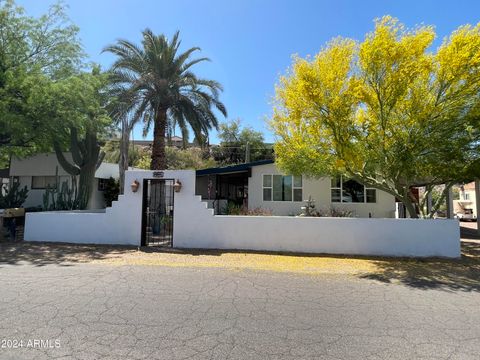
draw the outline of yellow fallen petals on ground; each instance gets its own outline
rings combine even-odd
[[[462,257],[458,259],[448,259],[430,258],[426,259],[400,258],[306,254],[248,252],[221,250],[194,250],[166,249],[151,247],[138,248],[117,246],[46,243],[0,243],[0,264],[32,264],[38,266],[54,264],[72,264],[90,263],[119,266],[128,265],[198,268],[211,268],[240,271],[268,271],[286,273],[313,275],[331,274],[351,275],[358,278],[375,280],[387,283],[400,283],[427,288],[442,288],[469,291],[473,290],[480,291],[480,241],[476,240],[462,241]]]
[[[354,274],[372,271],[376,269],[375,260],[337,257],[281,254],[228,252],[214,251],[201,254],[193,252],[191,253],[153,252],[134,251],[98,260],[94,260],[95,263],[106,263],[116,265],[140,265],[182,267],[217,268],[256,270],[313,274],[325,273],[346,274]]]

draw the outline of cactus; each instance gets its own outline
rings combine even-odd
[[[51,187],[48,185],[43,196],[43,209],[47,211],[60,210],[74,210],[79,208],[78,200],[77,181],[76,176],[71,176],[71,187],[67,180],[60,184],[60,178],[58,175],[58,168],[57,166],[55,178],[56,176],[55,186]]]
[[[28,196],[28,190],[26,186],[24,188],[20,188],[20,182],[13,182],[10,187],[6,186],[4,187],[0,187],[0,209],[7,208],[14,208],[21,207],[27,198]]]
[[[73,164],[66,159],[58,142],[54,141],[54,148],[59,162],[63,169],[69,174],[73,176],[79,176],[78,191],[77,201],[78,200],[78,209],[86,209],[92,190],[92,185],[95,173],[102,162],[105,155],[104,151],[100,151],[100,145],[98,144],[96,131],[92,127],[87,128],[84,138],[80,139],[76,128],[70,127],[70,149],[72,156]]]

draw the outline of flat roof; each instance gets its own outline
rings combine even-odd
[[[221,167],[209,168],[195,171],[197,176],[219,174],[224,174],[237,172],[248,171],[251,167],[263,165],[270,164],[274,163],[274,160],[262,160],[246,163]]]

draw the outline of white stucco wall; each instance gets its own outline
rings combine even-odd
[[[45,241],[79,243],[114,244],[127,245],[141,245],[141,239],[142,203],[143,179],[153,178],[153,171],[127,171],[125,178],[126,190],[124,195],[120,195],[118,201],[114,201],[111,207],[107,208],[104,213],[78,212],[49,212],[27,213],[24,236],[25,241]],[[194,170],[172,171],[166,170],[164,174],[164,179],[179,179],[188,190],[175,194],[175,206],[181,207],[188,206],[189,201],[195,200],[192,192],[195,187],[195,174]],[[187,219],[177,220],[174,215],[174,230],[182,227]],[[140,187],[136,193],[131,192],[130,185],[134,180],[139,181]]]
[[[173,242],[174,247],[191,248],[240,249],[318,253],[399,256],[431,256],[454,257],[461,256],[458,220],[371,219],[349,218],[313,218],[273,216],[269,217],[237,216],[213,216],[213,209],[207,209],[207,204],[195,195],[195,171],[164,171],[164,178],[179,179],[183,185],[181,192],[175,194]],[[77,243],[87,243],[139,245],[141,240],[142,189],[135,193],[130,191],[129,186],[136,178],[143,187],[143,178],[152,178],[152,171],[128,171],[126,175],[127,189],[122,197],[103,213],[83,213],[61,212],[28,213],[26,217],[25,241],[59,241]]]
[[[26,186],[29,191],[27,199],[23,205],[25,207],[35,207],[43,205],[43,201],[44,189],[32,189],[32,176],[55,176],[57,170],[62,182],[67,181],[71,184],[71,177],[59,164],[55,153],[42,153],[23,159],[13,157],[10,166],[10,177],[18,177],[21,187]],[[107,163],[103,162],[97,170],[92,185],[92,193],[89,200],[89,209],[96,209],[104,208],[103,192],[98,190],[98,179],[102,178],[106,179],[112,177],[117,179],[119,176],[118,164]],[[73,161],[70,153],[64,153],[65,158],[69,161]]]
[[[351,211],[353,216],[367,218],[370,216],[376,218],[395,218],[395,199],[392,195],[376,189],[377,195],[376,203],[331,203],[331,179],[328,177],[318,179],[303,177],[303,200],[307,200],[311,196],[315,201],[316,208],[319,210],[328,210],[332,207]],[[273,163],[252,167],[252,175],[249,179],[248,186],[248,205],[250,209],[259,208],[270,209],[274,215],[297,215],[301,213],[301,207],[305,205],[305,202],[283,201],[263,201],[263,175],[280,175],[282,174]]]

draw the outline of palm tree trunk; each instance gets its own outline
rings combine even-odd
[[[128,166],[129,144],[130,134],[128,126],[125,124],[123,124],[122,133],[120,144],[120,148],[119,171],[119,189],[120,194],[124,194],[124,189],[125,171],[128,170]]]
[[[167,109],[158,109],[155,117],[154,128],[154,135],[152,151],[151,162],[151,170],[162,170],[166,169],[165,142],[165,135],[167,119]]]

